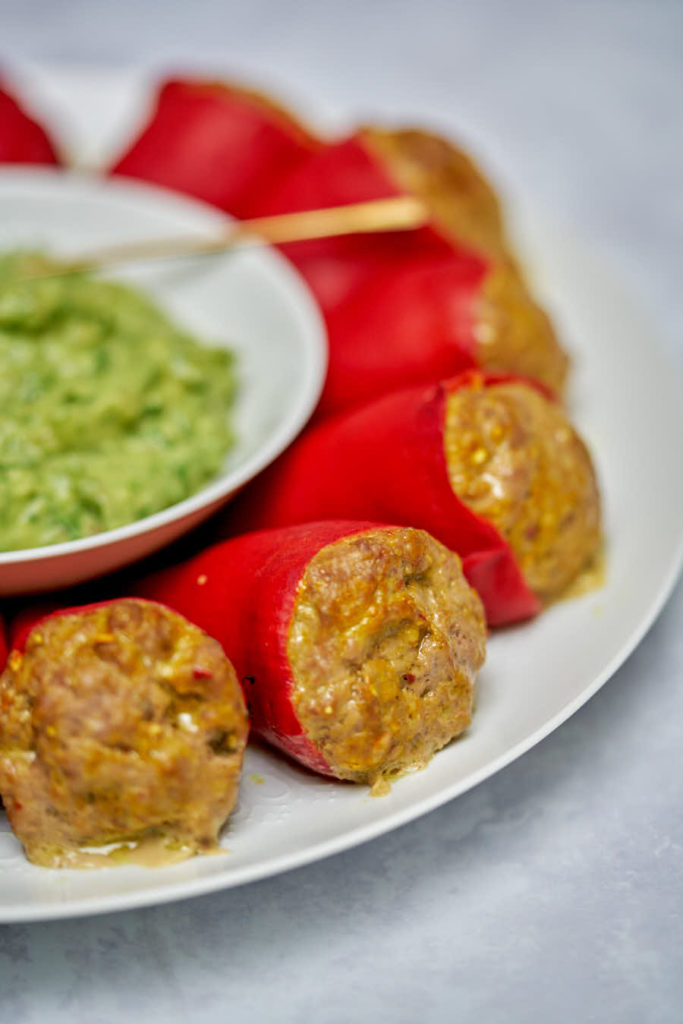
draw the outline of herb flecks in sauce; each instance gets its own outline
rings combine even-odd
[[[235,391],[234,357],[225,350],[206,347],[166,317],[153,303],[129,286],[79,275],[20,281],[15,278],[47,264],[44,257],[30,253],[8,253],[0,256],[0,552],[68,541],[127,524],[184,499],[208,482],[219,470],[233,439],[228,417]]]

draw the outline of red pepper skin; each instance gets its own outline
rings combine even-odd
[[[330,351],[327,379],[316,413],[316,421],[365,403],[397,389],[436,382],[477,366],[473,312],[477,295],[486,271],[483,262],[473,258],[465,261],[454,254],[443,257],[418,259],[375,275],[346,302],[327,316]]]
[[[539,601],[526,584],[509,545],[493,525],[470,510],[455,494],[449,482],[443,437],[447,394],[478,380],[488,384],[519,378],[471,371],[439,384],[394,392],[360,409],[347,412],[305,432],[278,461],[252,484],[227,512],[225,523],[229,531],[260,529],[340,516],[367,519],[424,529],[461,556],[465,575],[483,600],[489,626],[499,626],[529,618],[542,610]]]
[[[140,596],[161,602],[179,612],[220,642],[235,668],[244,690],[250,713],[252,731],[306,766],[321,774],[334,775],[334,771],[306,735],[292,704],[293,676],[287,653],[287,641],[298,585],[310,560],[323,548],[337,540],[376,528],[375,524],[365,522],[329,521],[248,534],[214,545],[185,562],[143,579],[134,589]]]
[[[270,190],[274,179],[287,174],[319,144],[286,112],[250,93],[226,84],[197,80],[170,80],[162,85],[152,117],[138,138],[112,169],[112,173],[143,179],[192,195],[236,216],[252,216],[255,200]]]
[[[60,163],[56,151],[45,130],[25,112],[16,99],[4,88],[0,87],[0,163],[28,163],[56,165]]]
[[[316,414],[317,420],[402,387],[430,383],[476,366],[475,304],[491,264],[486,258],[456,244],[431,225],[416,231],[345,237],[284,245],[280,247],[303,275],[324,312],[329,338],[328,376]],[[401,191],[366,146],[360,134],[318,150],[264,197],[260,212],[279,213],[401,195]]]
[[[303,275],[326,315],[337,309],[378,272],[387,273],[418,260],[450,256],[456,251],[452,242],[430,224],[418,230],[347,236],[285,244],[279,247]],[[295,212],[405,195],[365,147],[360,136],[353,136],[343,141],[321,146],[288,175],[284,175],[260,196],[257,212],[264,215]],[[471,255],[461,251],[461,258]]]

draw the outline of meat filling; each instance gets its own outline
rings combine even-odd
[[[401,188],[418,195],[426,201],[436,220],[457,244],[465,244],[491,259],[492,263],[474,311],[477,362],[486,369],[512,372],[537,378],[558,394],[562,392],[569,368],[568,358],[558,341],[549,318],[532,297],[511,255],[499,203],[494,190],[469,157],[445,139],[419,130],[388,131],[372,127],[365,130],[362,136]]]
[[[493,188],[466,154],[451,143],[438,136],[418,129],[388,130],[370,127],[363,130],[363,139],[400,187],[421,197],[433,212],[435,218],[458,243],[464,243],[487,255],[501,257],[505,254],[506,243],[501,211]]]
[[[294,680],[293,703],[303,727],[339,778],[371,783],[425,764],[434,753],[467,728],[471,720],[475,677],[485,658],[485,626],[481,601],[463,577],[459,558],[424,532],[413,529],[386,528],[346,538],[324,548],[309,563],[299,587],[288,639],[288,653]]]
[[[175,613],[157,604],[126,599],[88,610],[44,619],[30,634],[23,655],[14,651],[0,681],[0,789],[10,821],[30,860],[45,867],[86,866],[110,862],[111,847],[132,851],[140,842],[154,840],[168,861],[215,849],[219,830],[235,803],[247,729],[246,707],[234,670],[218,643]]]
[[[545,602],[560,594],[596,554],[601,538],[599,493],[590,455],[561,408],[530,386],[517,382],[459,389],[448,395],[445,430],[445,452],[451,485],[462,501],[476,513],[493,523],[511,545],[528,585]]]
[[[551,321],[545,312],[532,298],[517,270],[507,263],[502,263],[490,269],[476,304],[475,317],[476,358],[479,365],[490,371],[503,371],[531,377],[540,381],[557,394],[562,394],[570,367],[567,355],[557,340]]]

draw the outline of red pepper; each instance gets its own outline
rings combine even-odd
[[[457,244],[431,224],[417,231],[327,239],[280,246],[308,282],[325,315],[329,340],[328,376],[317,412],[318,418],[359,404],[400,387],[433,382],[476,365],[475,304],[491,264],[485,257]],[[261,213],[280,213],[394,196],[401,191],[358,134],[340,143],[319,149],[262,199]]]
[[[437,385],[401,390],[310,429],[246,490],[227,513],[228,529],[237,531],[274,527],[341,516],[385,522],[424,529],[461,556],[466,577],[482,598],[489,624],[495,627],[537,615],[542,606],[525,582],[509,544],[492,524],[470,510],[455,494],[449,480],[444,447],[444,426],[447,394],[478,380],[487,385],[517,378],[471,371]]]
[[[432,226],[428,225],[419,230],[346,236],[284,244],[280,247],[306,279],[326,315],[337,309],[378,272],[386,273],[421,260],[452,256],[455,250],[453,243]],[[283,175],[262,193],[256,208],[258,213],[264,215],[295,212],[310,209],[338,206],[402,195],[402,191],[364,146],[359,135],[339,142],[321,146],[287,175]],[[461,259],[469,258],[470,252],[462,250]]]
[[[21,163],[56,164],[60,163],[55,149],[45,130],[27,114],[14,97],[0,86],[0,163]]]
[[[252,731],[308,767],[322,774],[334,774],[328,763],[306,735],[292,704],[293,676],[287,653],[287,641],[298,585],[310,560],[323,548],[337,540],[376,528],[375,524],[365,522],[329,521],[249,534],[214,545],[184,563],[154,574],[138,584],[134,590],[143,597],[162,602],[186,617],[219,641],[234,665],[243,686],[251,717]]]
[[[197,80],[169,80],[161,87],[151,119],[138,138],[112,169],[112,173],[144,179],[189,194],[240,217],[251,216],[254,201],[270,190],[273,181],[287,174],[318,145],[317,141],[287,112],[254,93],[226,84]]]
[[[486,270],[483,263],[474,259],[464,260],[454,254],[439,258],[415,259],[401,266],[377,273],[347,301],[327,316],[330,354],[327,378],[316,414],[317,419],[363,404],[391,391],[413,385],[431,383],[476,366],[473,307]]]

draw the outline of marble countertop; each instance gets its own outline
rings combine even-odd
[[[683,1006],[683,899],[681,790],[683,738],[683,588],[680,584],[650,632],[610,682],[567,723],[518,761],[454,802],[374,842],[277,878],[183,903],[83,920],[0,927],[0,1023],[5,1024],[114,1024],[158,1018],[167,1022],[270,1021],[483,1021],[487,1024],[526,1024],[530,1021],[679,1024]],[[683,367],[683,309],[679,300],[683,252],[683,60],[683,6],[675,2],[414,2],[304,2],[195,0],[194,4],[32,0],[16,5],[0,0],[0,65],[33,88],[38,105],[58,107],[82,69],[97,67],[102,75],[148,75],[168,66],[220,70],[284,89],[294,101],[340,123],[351,116],[398,115],[440,124],[471,146],[509,197],[538,202],[596,244],[659,322],[674,360]],[[88,146],[115,145],[128,102],[125,87],[104,113],[96,89],[81,105],[68,141],[87,158]],[[61,87],[50,88],[49,68],[61,68]]]

